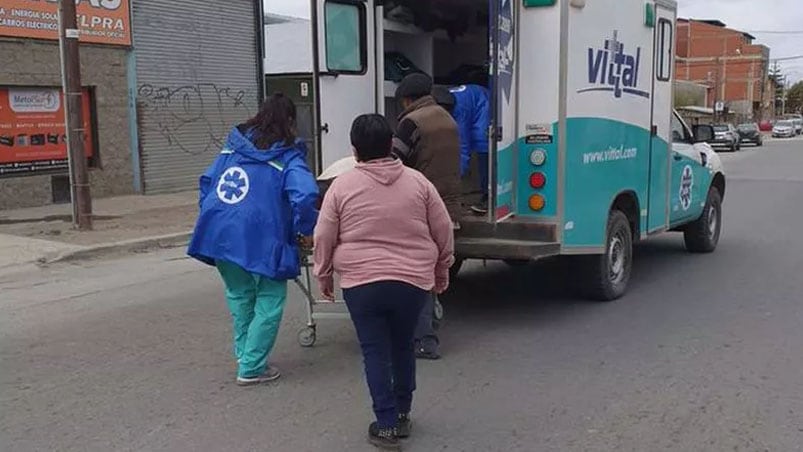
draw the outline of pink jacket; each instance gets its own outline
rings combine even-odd
[[[355,168],[337,177],[325,195],[314,235],[314,274],[321,281],[329,281],[335,271],[341,278],[340,287],[349,288],[379,281],[398,281],[405,282],[425,290],[445,290],[449,283],[449,269],[454,261],[453,226],[443,201],[432,184],[420,173],[403,165],[401,161],[393,159],[384,159],[365,163],[358,163]]]

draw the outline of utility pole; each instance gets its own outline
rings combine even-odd
[[[720,102],[720,95],[721,73],[721,61],[718,55],[715,60],[716,68],[714,98],[714,113],[713,117],[715,123],[719,121],[719,115],[718,106]]]
[[[82,99],[82,92],[80,68],[79,36],[76,13],[76,0],[59,0],[59,19],[60,29],[59,33],[61,57],[63,88],[66,112],[65,116],[67,136],[68,156],[73,214],[73,224],[80,230],[92,230],[92,208],[87,163],[84,147],[85,130],[83,128]]]

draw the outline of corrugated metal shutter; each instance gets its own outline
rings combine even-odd
[[[229,0],[225,2],[201,2],[189,0],[134,0],[133,5],[133,23],[137,81],[137,101],[143,184],[146,193],[160,193],[197,188],[198,177],[219,152],[231,127],[253,115],[257,108],[258,94],[258,62],[254,3],[250,0]]]

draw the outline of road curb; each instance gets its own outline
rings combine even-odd
[[[47,255],[39,259],[37,263],[45,265],[96,258],[123,252],[143,252],[155,249],[173,248],[187,245],[192,235],[192,231],[134,239],[117,242],[84,247],[79,249]]]

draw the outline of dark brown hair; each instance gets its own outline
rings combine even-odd
[[[260,149],[268,149],[275,143],[280,142],[288,146],[293,144],[296,139],[296,107],[292,100],[281,93],[275,93],[263,102],[258,114],[245,123],[245,127],[254,132],[254,145]]]
[[[358,161],[364,162],[389,157],[392,147],[393,132],[387,120],[384,116],[376,114],[364,114],[356,118],[353,122],[350,134],[351,142],[356,151]]]

